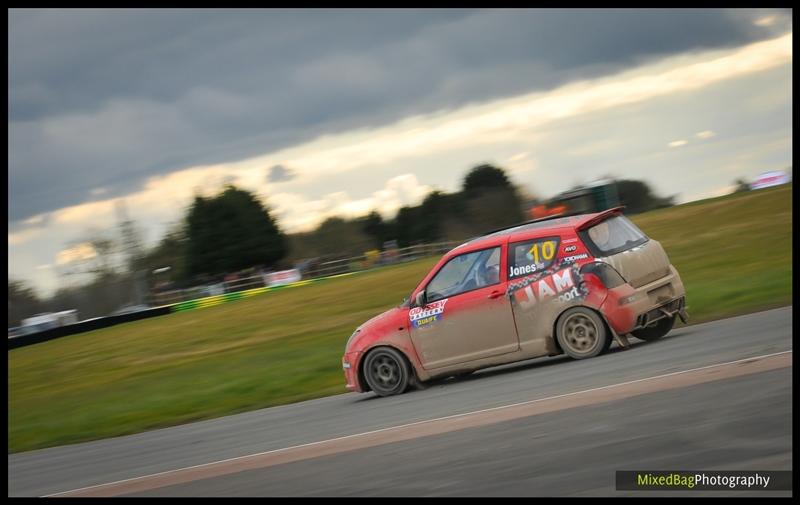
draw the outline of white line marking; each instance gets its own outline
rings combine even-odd
[[[102,487],[115,485],[127,482],[155,477],[178,472],[224,463],[241,459],[265,455],[278,452],[306,447],[329,442],[333,442],[366,435],[423,424],[515,407],[560,398],[632,384],[644,381],[662,378],[701,370],[729,365],[746,361],[757,360],[793,352],[789,350],[758,356],[745,358],[729,362],[711,365],[654,376],[600,387],[507,405],[458,414],[400,425],[371,431],[293,446],[206,463],[137,477],[60,492],[43,496],[52,497]]]

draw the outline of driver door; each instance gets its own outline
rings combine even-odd
[[[426,285],[427,302],[425,307],[414,307],[409,312],[411,338],[425,369],[433,369],[463,363],[519,350],[519,344],[509,298],[505,296],[507,285],[505,279],[506,257],[499,246],[452,257]]]

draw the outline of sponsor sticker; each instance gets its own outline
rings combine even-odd
[[[564,252],[566,253],[573,252],[577,249],[577,246],[575,245],[571,245],[573,246],[567,246],[564,248]]]
[[[412,324],[415,328],[418,328],[429,325],[442,318],[444,313],[446,303],[449,299],[445,299],[434,302],[428,304],[424,307],[418,307],[412,308],[409,312],[409,317]]]
[[[512,266],[510,268],[510,277],[514,277],[529,274],[535,272],[538,267],[534,264],[529,264],[522,266],[516,266],[518,267]]]
[[[509,284],[508,295],[522,308],[531,308],[539,304],[550,301],[567,302],[585,297],[588,293],[577,265],[560,262],[559,265]]]
[[[526,241],[518,243],[512,245],[513,249],[512,257],[515,258],[509,262],[509,277],[512,278],[528,275],[534,272],[540,271],[550,265],[556,255],[559,243],[557,239],[536,239],[531,241]]]

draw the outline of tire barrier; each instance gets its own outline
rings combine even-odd
[[[265,287],[201,298],[163,306],[128,314],[98,318],[46,330],[32,334],[8,338],[8,351],[14,349],[72,335],[104,328],[118,324],[185,311],[209,307],[272,291],[307,285],[329,279],[343,277],[357,274],[362,272],[351,272],[342,274],[300,281],[288,284],[269,287]]]
[[[171,306],[163,306],[132,313],[98,318],[58,327],[27,335],[9,338],[8,341],[8,350],[14,349],[84,332],[92,331],[127,322],[164,315],[171,313]]]

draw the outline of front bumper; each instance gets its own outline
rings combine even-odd
[[[346,383],[346,389],[355,392],[363,392],[358,379],[358,371],[359,361],[361,353],[359,352],[354,352],[352,353],[347,353],[343,356],[342,361],[343,372],[344,372]]]

